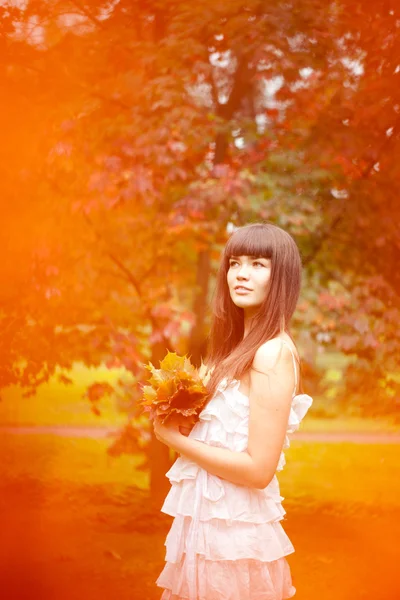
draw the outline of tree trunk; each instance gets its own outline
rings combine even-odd
[[[211,271],[210,249],[199,251],[197,265],[196,284],[197,290],[193,306],[193,310],[196,316],[196,321],[191,334],[188,347],[188,352],[194,365],[199,366],[207,350],[207,337],[204,330],[204,323],[206,315],[209,282]],[[217,115],[229,122],[239,108],[244,98],[251,88],[252,73],[249,67],[249,58],[245,52],[238,60],[238,66],[234,76],[232,89],[228,102],[224,104],[217,104],[215,108]],[[216,135],[215,144],[214,165],[223,163],[227,158],[229,142],[227,132],[221,132]],[[213,97],[217,100],[218,96],[217,91],[214,86]],[[211,85],[214,85],[211,78]]]
[[[204,330],[204,321],[206,316],[208,291],[211,268],[210,251],[207,249],[199,252],[197,264],[196,284],[197,290],[194,302],[193,309],[196,316],[196,322],[192,330],[189,343],[188,353],[192,362],[195,366],[199,367],[206,351],[206,340]]]

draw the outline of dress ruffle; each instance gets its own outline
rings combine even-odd
[[[249,559],[242,559],[235,561],[209,561],[200,555],[197,560],[197,567],[198,585],[197,596],[198,600],[276,600],[292,598],[297,590],[292,584],[290,569],[288,563],[284,560],[273,561],[267,563]],[[189,582],[180,576],[185,572],[185,557],[178,563],[167,563],[158,580],[158,585],[165,588],[160,600],[187,600],[190,596]]]
[[[276,475],[263,490],[238,485],[209,473],[185,457],[179,457],[166,474],[171,483],[171,488],[160,511],[175,517],[166,539],[166,565],[155,583],[165,589],[160,600],[281,600],[292,597],[296,591],[292,584],[289,566],[285,557],[295,551],[280,522],[286,513],[281,503],[284,499],[280,494],[279,484]],[[246,451],[248,441],[249,398],[239,390],[240,382],[235,380],[228,384],[223,380],[218,387],[217,392],[201,413],[189,436],[204,443],[237,451]],[[293,397],[283,449],[290,446],[288,434],[296,431],[312,403],[312,398],[304,393]],[[286,465],[283,450],[276,470],[280,470]]]
[[[252,559],[264,562],[268,562],[276,560],[294,552],[294,548],[287,535],[279,522],[252,523],[239,521],[228,524],[222,519],[212,519],[208,521],[200,521],[193,549],[196,555],[202,555],[206,560],[215,561],[234,561],[242,559]],[[190,533],[192,518],[178,515],[174,520],[166,539],[166,561],[176,563],[180,562],[185,552],[185,545]]]
[[[252,489],[244,486],[239,486],[207,473],[203,477],[204,483],[202,487],[202,500],[198,513],[199,521],[208,521],[212,519],[223,519],[229,522],[234,521],[240,521],[246,523],[262,523],[282,520],[286,512],[281,504],[282,498],[278,492],[272,493],[272,487],[265,490]],[[163,504],[161,511],[174,517],[179,515],[194,518],[194,509],[196,494],[196,480],[190,479],[185,479],[172,486]]]

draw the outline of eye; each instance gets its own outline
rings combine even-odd
[[[229,262],[229,266],[231,267],[235,265],[233,264],[238,264],[238,261],[232,259]]]
[[[254,260],[253,265],[259,265],[263,267],[265,266],[264,263],[263,263],[260,261],[255,261]]]

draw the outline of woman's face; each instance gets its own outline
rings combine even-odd
[[[261,257],[247,256],[234,257],[232,256],[229,261],[229,268],[227,274],[227,281],[231,298],[235,305],[244,309],[245,314],[250,315],[258,310],[266,296],[271,274],[271,259]]]

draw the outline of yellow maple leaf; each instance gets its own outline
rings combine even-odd
[[[200,366],[198,370],[198,374],[204,386],[205,385],[206,386],[209,380],[214,369],[214,366],[210,369],[208,368],[206,364],[202,361]]]

